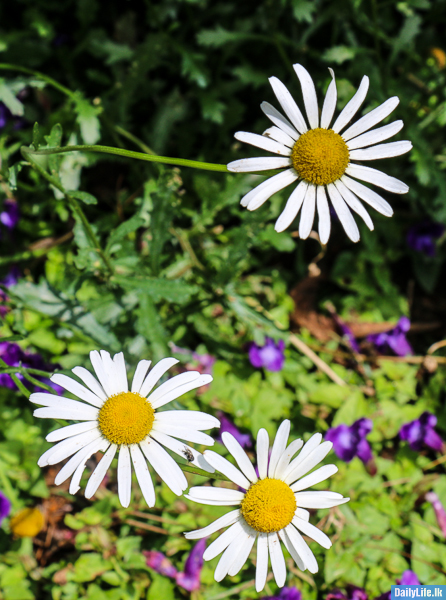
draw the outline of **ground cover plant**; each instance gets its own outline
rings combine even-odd
[[[386,598],[395,583],[446,584],[446,532],[445,283],[446,195],[445,1],[282,0],[238,3],[189,0],[103,4],[81,0],[23,2],[0,6],[0,594],[1,600],[78,600],[277,598],[284,600]],[[115,405],[133,406],[137,395],[151,399],[135,411],[136,429],[117,429],[102,406],[115,416]],[[74,469],[72,439],[54,431],[75,426],[85,445],[101,441]],[[363,94],[368,81],[368,93],[343,127],[337,120],[356,92]],[[277,523],[258,518],[259,497],[283,511]],[[233,551],[241,550],[235,566],[219,540],[236,524]],[[364,167],[378,168],[392,180],[393,189],[376,187]],[[326,148],[322,162],[308,160],[308,144],[315,139]],[[356,123],[368,123],[376,140],[352,144],[346,131],[357,126],[350,139],[371,134]],[[362,193],[355,177],[364,182],[369,203],[362,210],[350,192]],[[278,124],[272,106],[290,119]],[[319,110],[314,110],[314,96],[306,72],[314,83]],[[301,123],[283,84],[302,112]],[[375,130],[385,127],[389,135],[377,141]],[[342,150],[331,163],[332,142]],[[95,146],[65,153],[66,146]],[[99,378],[96,389],[85,369]],[[92,389],[87,398],[78,381]],[[314,176],[316,163],[326,170]]]

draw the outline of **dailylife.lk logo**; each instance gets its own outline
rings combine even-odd
[[[396,600],[402,598],[412,599],[425,598],[442,598],[446,600],[446,585],[391,585],[391,600]]]

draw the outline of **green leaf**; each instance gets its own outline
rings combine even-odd
[[[153,579],[148,591],[147,596],[147,600],[175,600],[174,589],[174,583],[169,579],[158,574],[154,574]]]
[[[114,244],[134,231],[135,231],[141,227],[145,224],[145,220],[138,215],[134,215],[134,216],[120,224],[110,235],[107,242],[107,252],[110,252]]]
[[[148,277],[144,278],[136,277],[126,277],[117,275],[112,278],[114,282],[129,290],[137,290],[146,294],[155,302],[163,300],[177,304],[183,304],[189,301],[192,296],[198,292],[198,286],[189,284],[179,280],[170,280],[159,278],[152,278]]]
[[[335,46],[325,51],[322,56],[323,60],[330,63],[342,64],[346,61],[353,59],[356,55],[356,50],[351,47],[341,45]]]
[[[97,199],[91,194],[83,191],[73,190],[73,191],[66,192],[71,196],[81,201],[85,204],[89,205],[93,205],[97,204]]]
[[[229,31],[218,25],[215,29],[205,29],[198,33],[196,37],[198,44],[204,46],[217,48],[231,42],[243,41],[252,37],[252,35],[241,32],[237,32]]]
[[[0,101],[3,102],[10,111],[14,116],[23,116],[24,112],[24,107],[22,103],[17,98],[6,81],[2,78],[0,78]]]
[[[74,573],[70,573],[68,576],[69,580],[77,582],[86,582],[91,581],[105,572],[111,569],[112,565],[110,561],[103,558],[99,553],[87,552],[81,555],[74,564]]]
[[[82,138],[86,144],[95,144],[100,138],[100,123],[98,117],[98,115],[101,111],[100,107],[93,106],[89,101],[81,97],[76,99],[75,110],[77,113],[77,119],[80,129]]]

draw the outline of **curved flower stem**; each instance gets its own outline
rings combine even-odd
[[[76,99],[78,95],[52,78],[38,71],[33,70],[22,66],[4,63],[0,63],[0,69],[5,70],[10,70],[17,71],[31,75],[40,79],[44,81],[59,91],[71,98]]]
[[[50,183],[60,191],[63,193],[72,211],[79,219],[81,221],[86,233],[89,238],[93,248],[97,252],[109,273],[113,275],[114,269],[109,259],[105,254],[100,245],[99,241],[89,223],[84,213],[77,200],[67,192],[58,180],[53,177],[30,156],[32,153],[45,154],[45,151],[34,151],[31,149],[26,147],[22,147],[21,152],[24,158]]]
[[[221,172],[229,172],[226,165],[202,162],[185,159],[165,157],[156,155],[137,152],[119,148],[97,145],[75,145],[63,147],[36,150],[26,147],[22,147],[22,153],[38,155],[47,155],[79,151],[101,153],[109,154],[146,161],[200,169]]]
[[[224,481],[231,481],[227,477],[218,472],[210,473],[193,465],[191,467],[190,465],[178,464],[178,465],[183,471],[205,477],[209,479],[214,479]]]

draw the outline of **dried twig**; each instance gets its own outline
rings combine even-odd
[[[301,340],[295,334],[291,333],[289,336],[289,342],[293,345],[306,356],[323,372],[335,383],[341,386],[345,386],[347,385],[345,381],[331,369],[331,367],[326,363],[310,348]]]

